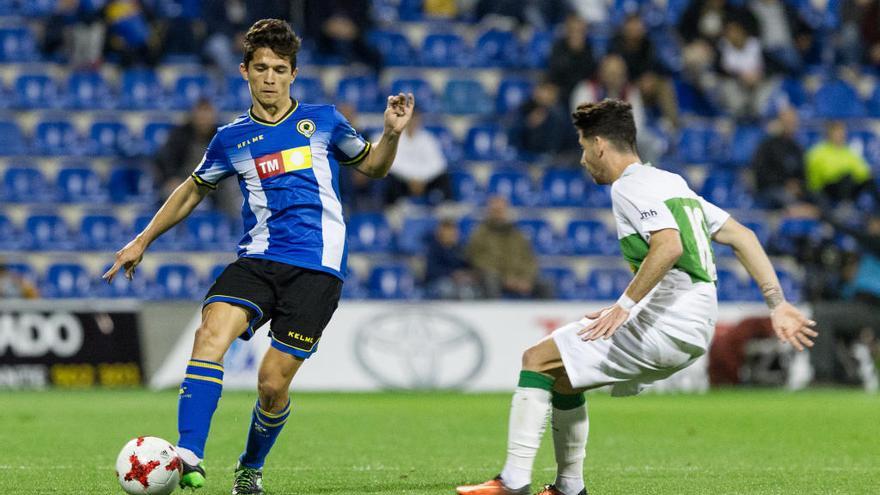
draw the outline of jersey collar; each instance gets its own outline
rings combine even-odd
[[[633,162],[625,168],[621,175],[621,177],[626,176],[630,174],[635,173],[637,165],[638,166],[644,165],[642,163],[638,162]]]
[[[288,110],[278,121],[274,122],[268,121],[260,118],[254,115],[252,111],[252,107],[248,109],[248,114],[251,119],[255,122],[262,125],[269,126],[275,126],[279,125],[284,122],[287,118],[295,112],[298,107],[298,100],[291,98],[292,103]]]

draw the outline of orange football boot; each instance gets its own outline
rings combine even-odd
[[[478,485],[470,485],[460,486],[456,488],[458,495],[530,495],[530,487],[526,486],[518,489],[510,489],[503,484],[500,475],[493,479]]]

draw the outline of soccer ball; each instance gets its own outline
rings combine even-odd
[[[116,472],[119,483],[125,492],[132,495],[166,495],[171,493],[178,485],[181,475],[182,466],[181,461],[174,447],[168,442],[160,438],[148,436],[134,438],[123,447],[116,460]]]

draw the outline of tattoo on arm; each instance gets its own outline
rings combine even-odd
[[[772,310],[774,309],[784,301],[784,296],[781,287],[775,284],[765,284],[762,288],[762,292],[768,307]]]

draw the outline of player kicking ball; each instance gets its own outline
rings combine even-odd
[[[121,268],[130,280],[150,243],[189,215],[196,206],[224,178],[236,176],[244,197],[242,212],[245,234],[239,244],[238,259],[226,268],[211,287],[203,303],[202,316],[180,391],[178,411],[178,451],[183,461],[182,487],[199,488],[205,485],[204,450],[211,420],[222,392],[223,357],[235,338],[248,340],[263,323],[271,319],[271,346],[264,356],[258,372],[258,400],[253,409],[246,444],[234,473],[233,495],[262,493],[262,466],[291,412],[289,386],[298,369],[315,351],[340,297],[347,255],[345,228],[338,188],[339,166],[349,166],[373,178],[385,177],[395,157],[399,137],[412,116],[415,101],[411,94],[389,97],[384,116],[384,133],[374,146],[363,138],[332,105],[304,105],[290,98],[290,88],[297,74],[296,57],[301,41],[283,20],[266,19],[256,22],[246,34],[241,75],[248,83],[253,102],[250,111],[218,130],[191,178],[178,187],[139,235],[116,254],[115,262],[103,277],[110,281]]]
[[[518,386],[512,399],[506,462],[500,475],[484,484],[457,487],[459,495],[529,495],[533,464],[549,415],[558,471],[555,483],[544,488],[539,495],[586,495],[583,468],[589,423],[583,391],[609,385],[613,396],[636,395],[647,385],[689,366],[708,350],[717,318],[716,271],[710,239],[730,246],[763,292],[776,336],[799,350],[812,345],[815,323],[786,301],[775,272],[756,235],[719,208],[696,195],[680,176],[642,164],[636,150],[636,131],[630,104],[607,99],[598,103],[580,105],[572,116],[582,150],[581,162],[597,184],[612,184],[612,206],[622,253],[636,275],[615,305],[587,315],[585,319],[563,326],[524,352]]]

